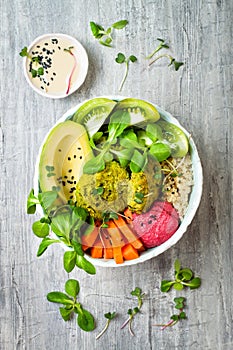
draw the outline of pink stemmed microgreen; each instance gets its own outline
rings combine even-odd
[[[163,330],[167,328],[167,327],[171,327],[173,326],[179,321],[183,319],[187,319],[186,314],[183,310],[185,305],[184,306],[185,298],[183,297],[177,297],[179,298],[174,298],[175,306],[175,308],[179,310],[180,312],[179,314],[175,314],[170,317],[170,321],[168,323],[164,324],[156,324],[155,326],[163,327],[160,329]]]
[[[145,294],[146,293],[142,293],[141,289],[137,287],[131,293],[131,295],[136,296],[138,300],[138,306],[132,309],[128,309],[128,312],[127,312],[129,316],[126,321],[122,324],[121,329],[122,329],[128,324],[130,334],[133,336],[135,335],[132,329],[132,323],[134,316],[138,313],[139,313],[143,303],[143,298]]]
[[[71,87],[71,83],[72,77],[77,66],[77,60],[75,56],[71,50],[75,47],[70,46],[72,47],[69,47],[67,50],[65,47],[64,51],[69,53],[73,58],[74,59],[74,63],[71,73],[69,77],[67,90],[66,93],[67,95],[69,92]]]
[[[107,320],[107,321],[104,328],[103,329],[96,337],[96,340],[98,340],[107,330],[109,326],[111,321],[116,317],[117,313],[116,312],[110,313],[112,312],[109,312],[105,314],[104,315]]]

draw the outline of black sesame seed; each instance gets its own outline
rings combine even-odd
[[[61,48],[62,47],[58,46],[58,49],[61,50]]]
[[[48,46],[48,43],[43,44],[47,46]]]
[[[74,177],[74,176],[72,176],[71,178],[73,181]]]
[[[61,152],[61,149],[57,150],[60,152]]]
[[[46,70],[47,75],[48,73],[48,71]]]
[[[66,182],[64,181],[62,181],[63,186],[67,185],[66,184]]]
[[[76,158],[76,155],[74,155],[74,158]]]
[[[71,159],[69,156],[68,158],[69,162]]]
[[[51,84],[48,82],[47,85],[48,86]]]
[[[66,179],[69,177],[65,176],[63,177]]]
[[[44,90],[44,88],[45,87],[41,86],[41,89]]]
[[[40,48],[40,45],[35,46],[38,48]]]
[[[70,199],[72,199],[73,198],[73,194],[71,197],[70,195]]]
[[[46,48],[43,48],[42,51],[45,52],[46,50]]]
[[[52,76],[51,78],[52,82],[54,80]]]
[[[32,51],[32,55],[36,54],[34,53],[36,52]]]
[[[72,171],[72,169],[69,169],[68,172],[71,173]]]
[[[80,156],[80,159],[82,159],[82,156]]]
[[[52,52],[55,53],[55,50],[53,48]]]
[[[81,147],[76,148],[79,150],[81,150]]]
[[[74,181],[74,184],[76,184],[76,181]]]
[[[53,72],[53,75],[56,76],[56,74],[57,73]]]

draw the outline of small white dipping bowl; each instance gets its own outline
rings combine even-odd
[[[29,70],[29,65],[31,61],[28,57],[24,57],[23,65],[25,78],[34,91],[43,96],[55,99],[63,98],[68,96],[77,90],[84,82],[88,71],[88,57],[86,51],[79,41],[69,35],[58,33],[52,33],[50,34],[45,34],[36,38],[30,45],[28,48],[28,52],[32,57],[43,56],[43,63],[48,64],[48,69],[44,68],[44,74],[39,76],[47,82],[45,84],[42,79],[41,85],[39,79],[40,78],[32,78],[32,74]],[[69,78],[71,74],[72,76],[70,87],[68,92]],[[72,53],[72,57],[69,52],[65,52],[64,47],[67,51],[70,47]],[[48,43],[48,46],[41,47],[40,43]],[[73,74],[72,74],[72,70],[75,64],[75,68]],[[42,65],[38,64],[36,68],[38,68]],[[59,41],[61,42],[61,46],[59,46]],[[47,47],[49,52],[47,54]],[[55,70],[57,66],[58,71]]]
[[[142,252],[137,259],[126,261],[122,264],[116,264],[114,259],[104,260],[106,259],[95,259],[86,254],[85,253],[86,258],[96,266],[109,267],[121,267],[138,264],[155,257],[167,250],[178,242],[186,231],[192,221],[199,206],[202,194],[203,182],[203,174],[202,167],[196,146],[189,132],[182,127],[176,118],[174,118],[171,114],[149,101],[148,102],[154,105],[160,114],[162,119],[178,126],[186,135],[189,141],[190,154],[192,162],[193,178],[193,184],[189,199],[189,203],[184,217],[178,229],[167,241],[160,245]],[[64,121],[74,114],[81,105],[88,101],[86,100],[67,111],[50,130],[46,136],[42,145],[39,151],[35,169],[34,184],[35,192],[38,192],[38,173],[40,157],[43,145],[54,126]],[[114,96],[101,96],[101,98],[107,98],[120,101],[120,100],[130,97]],[[61,243],[65,250],[70,249],[65,244]],[[52,231],[51,236],[57,239],[57,237]]]

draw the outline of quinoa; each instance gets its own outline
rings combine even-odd
[[[191,192],[193,184],[192,162],[189,154],[182,158],[170,158],[167,160],[162,162],[161,165],[164,175],[164,183],[163,194],[164,200],[172,203],[174,207],[178,212],[181,219],[183,219],[187,209],[189,201],[189,196]]]

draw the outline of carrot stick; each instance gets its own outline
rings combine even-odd
[[[110,238],[108,233],[107,230],[102,228],[99,235],[102,242],[104,248],[104,252],[103,254],[105,259],[112,259],[113,257],[113,251]]]
[[[113,256],[116,263],[116,264],[120,264],[124,262],[123,256],[122,254],[121,247],[117,246],[119,247],[113,247]]]
[[[103,247],[102,243],[100,239],[100,238],[99,236],[91,249],[91,256],[94,258],[102,258],[103,256]]]
[[[104,259],[112,259],[113,257],[113,249],[111,248],[104,248]]]
[[[111,240],[112,245],[113,249],[115,247],[122,247],[125,243],[120,231],[112,220],[111,220],[107,222],[108,226],[108,227],[107,231]]]
[[[141,241],[133,231],[130,227],[128,223],[127,225],[125,221],[122,217],[118,216],[118,220],[114,219],[114,222],[115,224],[126,238],[128,241],[128,242],[132,244],[132,245],[135,249],[139,249],[143,247],[143,245]]]
[[[131,260],[135,259],[139,257],[138,251],[130,244],[128,244],[123,247],[122,248],[122,253],[125,260]]]

